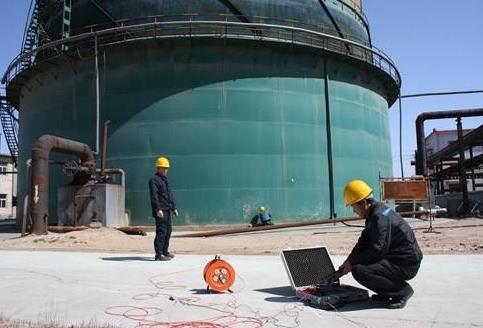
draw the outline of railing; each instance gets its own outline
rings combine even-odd
[[[240,17],[233,14],[223,13],[206,15],[198,13],[187,13],[175,15],[155,15],[149,16],[133,17],[89,25],[79,27],[75,28],[71,28],[71,35],[77,35],[94,31],[98,31],[114,27],[143,24],[155,22],[159,23],[162,22],[195,21],[240,22]],[[334,28],[330,26],[319,25],[315,24],[308,24],[307,22],[293,19],[283,19],[276,17],[254,15],[244,17],[254,24],[264,24],[297,27],[313,31],[334,35],[338,35],[338,31]],[[368,38],[363,38],[344,31],[344,38],[369,46]],[[61,33],[51,36],[53,40],[62,39],[62,34]]]
[[[59,56],[60,47],[67,46],[69,53],[75,55],[87,50],[92,50],[96,41],[99,47],[131,41],[147,39],[180,38],[194,38],[198,37],[244,39],[278,42],[301,45],[317,48],[351,57],[367,63],[385,72],[395,81],[398,88],[400,88],[401,82],[400,74],[392,60],[381,51],[374,47],[369,47],[360,43],[324,33],[298,27],[270,24],[246,23],[227,21],[183,21],[159,22],[154,18],[155,22],[127,25],[121,22],[121,26],[84,33],[67,38],[53,41],[38,47],[30,52],[18,55],[8,67],[2,78],[2,83],[7,84],[17,75],[22,72],[21,62],[25,60],[26,56],[34,57],[33,65],[38,62]]]
[[[17,166],[18,146],[18,117],[17,119],[18,112],[12,107],[4,96],[0,94],[0,120],[2,128],[7,145],[12,157],[15,166]]]

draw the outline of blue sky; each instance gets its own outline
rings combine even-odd
[[[442,1],[430,0],[365,0],[362,5],[369,20],[372,32],[372,39],[375,45],[386,53],[395,61],[402,76],[403,83],[402,94],[458,90],[483,89],[483,20],[480,16],[483,12],[483,1],[479,0]],[[483,107],[483,94],[472,95],[403,99],[403,154],[405,174],[411,174],[415,171],[409,164],[416,146],[415,129],[415,119],[421,112],[439,110]],[[390,121],[394,170],[396,176],[400,176],[399,155],[399,116],[397,102],[390,110]],[[427,134],[433,129],[455,129],[455,120],[426,121],[425,130]],[[483,118],[463,118],[463,128],[475,128],[483,123]]]
[[[402,94],[458,90],[483,89],[483,20],[480,16],[483,12],[483,0],[461,0],[456,2],[429,0],[363,0],[364,11],[370,22],[373,44],[385,52],[396,62],[403,79]],[[414,122],[418,114],[426,111],[483,107],[483,94],[422,98],[403,100],[403,156],[406,175],[414,173],[410,163],[416,144]],[[30,0],[0,0],[0,29],[1,33],[0,52],[0,71],[3,73],[8,64],[20,51],[25,20]],[[395,176],[400,176],[399,155],[399,116],[398,109],[395,104],[390,110],[390,121],[393,159]],[[427,133],[433,129],[453,129],[455,125],[454,120],[427,121],[425,126]],[[464,118],[463,123],[464,128],[474,128],[483,123],[483,118]],[[1,148],[2,152],[7,152],[4,140],[2,140]]]

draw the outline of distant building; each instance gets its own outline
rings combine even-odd
[[[457,141],[458,137],[457,130],[439,130],[433,129],[433,131],[425,138],[426,154],[427,157],[432,155],[438,152],[449,145],[452,141],[453,142]],[[471,129],[463,129],[463,136],[472,131]]]
[[[458,134],[457,130],[439,130],[434,129],[425,139],[426,153],[427,158],[439,152],[454,142],[457,142],[458,138]],[[437,194],[444,194],[450,192],[459,192],[461,188],[459,179],[456,178],[443,181],[442,185],[439,185]],[[483,154],[483,146],[475,146],[465,151],[465,160],[479,156]],[[467,181],[469,191],[483,190],[483,179],[472,179],[471,177]],[[474,173],[481,176],[483,174],[483,170],[480,166],[480,169],[476,169],[472,172],[467,169],[467,173]],[[457,164],[454,160],[453,163],[448,162],[439,168],[441,170]],[[436,173],[436,166],[428,166],[428,173],[431,175]],[[468,129],[463,129],[463,136],[474,130]],[[454,159],[457,160],[459,156],[457,154]]]
[[[3,219],[15,218],[16,204],[17,178],[17,174],[13,174],[10,172],[16,172],[11,155],[0,154],[0,220]]]

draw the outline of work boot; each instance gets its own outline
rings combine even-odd
[[[172,258],[165,255],[160,254],[162,255],[158,255],[155,257],[155,261],[170,261],[171,259]]]
[[[172,259],[176,256],[172,253],[168,252],[163,255]]]
[[[371,296],[371,300],[378,302],[388,302],[390,299],[390,297],[386,295],[382,294],[374,294]]]
[[[396,297],[391,298],[387,306],[387,308],[392,309],[401,309],[405,307],[409,299],[413,296],[414,292],[412,288],[408,285],[409,288],[406,287],[406,294],[403,296],[398,298]]]

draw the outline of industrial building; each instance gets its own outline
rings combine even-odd
[[[24,217],[23,204],[26,194],[35,203],[35,188],[27,187],[33,148],[39,138],[46,134],[65,138],[89,145],[94,152],[98,169],[101,158],[101,125],[109,120],[105,164],[108,169],[122,169],[125,174],[125,209],[130,225],[152,225],[147,182],[154,172],[154,160],[162,154],[171,160],[170,180],[180,213],[175,224],[238,224],[248,222],[258,207],[264,204],[279,220],[308,220],[350,215],[342,200],[342,188],[350,179],[361,178],[377,187],[379,175],[390,176],[392,172],[388,110],[399,94],[401,78],[394,62],[372,44],[369,23],[362,10],[360,1],[340,0],[165,0],[33,0],[22,52],[12,62],[1,79],[7,91],[2,101],[3,128],[10,131],[9,147],[18,165],[18,218]],[[43,218],[57,225],[60,199],[70,199],[58,194],[73,180],[68,174],[77,163],[64,154],[52,154],[48,171],[48,213]]]
[[[447,193],[457,192],[461,192],[461,185],[455,164],[459,163],[457,158],[449,156],[443,157],[437,155],[444,150],[444,154],[449,146],[453,147],[458,140],[458,130],[439,130],[434,129],[425,139],[427,155],[433,165],[429,169],[429,174],[437,178],[436,191],[436,195],[443,195]],[[472,144],[464,152],[465,159],[467,159],[469,164],[467,168],[468,174],[467,186],[468,190],[473,191],[483,190],[483,169],[481,166],[483,158],[483,147],[478,142],[466,142],[466,144]],[[469,129],[462,130],[463,138],[468,138],[467,135],[472,132],[474,135],[481,127],[475,130]],[[454,152],[452,155],[456,155]]]
[[[469,132],[463,129],[462,119],[466,117],[481,117],[483,113],[483,108],[424,112],[418,115],[416,122],[416,130],[417,148],[414,161],[416,174],[427,177],[432,185],[432,192],[435,196],[435,203],[439,206],[447,208],[447,213],[452,217],[477,216],[481,217],[483,210],[483,193],[479,191],[483,159],[483,155],[479,153],[483,144],[483,124]],[[434,132],[426,138],[424,130],[425,121],[430,120],[450,119],[455,119],[456,125],[456,134],[451,131],[439,134]],[[457,179],[459,184],[454,183]]]
[[[426,149],[426,164],[428,167],[428,175],[433,182],[433,192],[435,196],[435,203],[442,207],[447,208],[448,213],[451,217],[468,216],[475,216],[482,217],[483,211],[483,124],[475,129],[469,130],[461,129],[460,134],[458,130],[438,131],[434,131],[425,139]],[[460,119],[458,125],[461,127]]]
[[[12,173],[16,170],[11,156],[7,154],[0,154],[0,220],[5,219],[12,219],[16,217],[16,191],[17,185],[16,181],[17,175]]]

